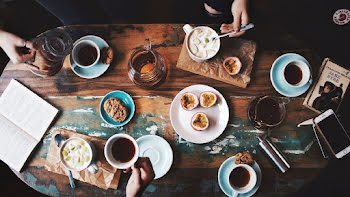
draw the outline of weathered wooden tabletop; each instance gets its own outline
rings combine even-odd
[[[251,82],[246,89],[241,88],[178,69],[175,66],[182,47],[185,34],[182,29],[183,24],[146,24],[142,25],[93,25],[64,27],[71,35],[74,41],[82,36],[91,34],[99,36],[106,40],[113,48],[116,55],[108,70],[101,77],[94,79],[83,79],[73,73],[67,61],[61,71],[53,77],[41,78],[34,75],[22,64],[16,65],[7,65],[0,79],[0,92],[2,93],[12,78],[16,79],[57,107],[61,112],[56,120],[34,152],[21,173],[16,173],[18,177],[33,188],[48,195],[59,196],[73,195],[86,196],[125,195],[125,191],[128,175],[123,174],[117,190],[105,190],[78,181],[76,190],[71,189],[67,177],[46,171],[44,167],[52,130],[58,128],[68,128],[77,132],[99,137],[105,139],[116,133],[128,133],[136,138],[149,134],[154,134],[164,137],[170,144],[174,153],[174,162],[169,172],[162,178],[152,182],[144,194],[148,196],[178,196],[182,195],[209,196],[225,196],[218,185],[217,176],[218,170],[223,161],[237,153],[244,150],[249,150],[262,169],[262,183],[255,196],[283,196],[293,193],[314,179],[328,162],[322,156],[312,131],[310,127],[296,128],[298,123],[316,114],[301,105],[305,95],[290,99],[287,105],[287,114],[281,126],[270,129],[269,135],[277,147],[281,149],[290,162],[292,167],[287,173],[283,174],[276,170],[264,155],[256,146],[258,142],[255,136],[266,132],[254,129],[247,119],[247,108],[250,101],[256,96],[264,94],[282,97],[274,89],[270,81],[269,71],[274,60],[279,56],[288,52],[298,53],[307,59],[316,74],[323,59],[306,44],[291,34],[285,34],[267,35],[263,30],[268,27],[257,27],[246,34],[244,38],[256,41],[258,46],[251,77]],[[187,142],[179,137],[172,127],[169,118],[169,111],[172,100],[179,91],[186,87],[195,84],[205,84],[213,87],[220,91],[228,102],[230,113],[229,122],[226,129],[220,137],[210,143],[198,145]],[[143,45],[146,38],[150,38],[153,44],[153,48],[165,58],[168,68],[168,75],[164,83],[154,90],[144,90],[137,87],[129,80],[127,72],[127,62],[132,52],[137,48]],[[116,90],[122,90],[128,92],[135,101],[136,113],[132,120],[126,126],[114,128],[108,125],[100,118],[98,106],[101,98],[109,92]],[[219,25],[211,25],[214,29],[218,30]]]

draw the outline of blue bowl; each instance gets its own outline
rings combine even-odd
[[[100,103],[100,115],[103,120],[107,123],[111,125],[118,126],[122,126],[128,123],[132,118],[134,114],[135,110],[135,105],[130,95],[125,92],[121,91],[112,91],[103,97]],[[108,99],[113,97],[118,98],[128,110],[129,115],[127,119],[124,121],[120,123],[113,120],[106,112],[103,107],[104,102]]]

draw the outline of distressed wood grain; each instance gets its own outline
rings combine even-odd
[[[78,181],[79,186],[74,190],[70,189],[68,178],[46,171],[43,167],[52,135],[52,131],[58,128],[65,128],[81,133],[105,139],[116,133],[127,133],[137,138],[145,135],[154,134],[164,137],[170,144],[174,153],[174,161],[171,169],[166,176],[153,182],[149,190],[145,191],[150,195],[157,194],[157,195],[170,193],[174,195],[193,193],[200,195],[223,195],[217,183],[217,171],[224,160],[240,151],[249,151],[262,168],[263,176],[262,188],[258,190],[258,195],[267,196],[273,192],[281,194],[297,191],[300,187],[309,182],[324,168],[327,163],[322,157],[311,128],[296,128],[296,122],[312,117],[315,113],[305,108],[301,107],[302,99],[291,99],[287,106],[287,116],[281,125],[269,131],[270,137],[286,156],[291,164],[292,169],[285,174],[280,174],[257,147],[258,142],[255,137],[266,132],[257,130],[251,125],[247,117],[247,106],[254,97],[231,96],[226,98],[230,108],[230,117],[228,125],[223,134],[214,141],[201,145],[193,144],[181,139],[172,128],[169,118],[169,111],[172,99],[159,96],[132,96],[136,106],[136,112],[130,123],[122,127],[113,127],[104,123],[99,114],[99,106],[102,96],[50,96],[45,99],[62,111],[50,129],[46,134],[42,142],[36,149],[28,165],[23,172],[17,175],[28,184],[35,189],[51,195],[54,189],[58,195],[84,194],[107,195],[124,194],[126,184],[128,179],[128,175],[122,174],[118,190],[104,190]],[[207,184],[205,188],[200,184]],[[46,190],[40,190],[43,186]],[[296,184],[290,185],[291,181]]]
[[[266,133],[252,128],[247,118],[247,108],[251,100],[256,96],[264,94],[280,96],[271,85],[269,73],[273,62],[282,54],[291,52],[300,54],[308,60],[313,69],[313,73],[317,73],[322,60],[316,52],[302,40],[293,34],[267,31],[274,26],[258,26],[252,31],[246,32],[245,39],[251,39],[257,43],[257,50],[254,61],[250,84],[244,89],[175,68],[181,50],[185,34],[182,29],[183,24],[123,24],[113,25],[81,25],[62,27],[68,31],[74,40],[86,35],[96,35],[106,40],[109,45],[114,49],[115,57],[107,71],[98,78],[90,80],[80,78],[71,71],[67,58],[61,71],[55,76],[44,78],[37,77],[27,70],[24,64],[7,65],[0,78],[0,95],[13,77],[41,96],[60,110],[60,114],[33,153],[23,171],[16,175],[30,186],[43,193],[54,196],[90,195],[97,196],[124,196],[128,175],[122,174],[118,190],[105,190],[80,182],[75,190],[71,189],[67,177],[49,172],[43,168],[53,129],[60,128],[66,128],[81,133],[105,139],[116,133],[128,133],[136,138],[149,134],[155,134],[164,137],[170,144],[174,152],[174,161],[172,167],[166,176],[153,182],[145,191],[145,196],[177,196],[186,195],[207,196],[225,196],[218,185],[217,176],[218,168],[224,160],[238,152],[247,150],[251,152],[262,168],[263,178],[261,186],[255,196],[283,196],[294,192],[315,178],[326,165],[328,161],[323,159],[310,127],[297,128],[296,124],[315,115],[313,112],[303,107],[302,104],[305,94],[297,98],[292,98],[287,105],[287,114],[282,124],[267,133],[275,144],[286,156],[293,167],[285,174],[279,173],[256,146],[258,142],[254,136]],[[173,98],[181,89],[194,84],[205,84],[213,87],[222,93],[228,103],[230,110],[230,118],[227,128],[220,137],[210,143],[199,145],[189,143],[180,138],[172,128],[169,118],[169,109]],[[127,73],[127,62],[132,52],[143,45],[146,38],[151,38],[154,49],[162,55],[167,63],[168,71],[167,78],[160,86],[153,90],[144,90],[137,87],[129,80]],[[99,116],[99,101],[108,91],[121,90],[128,92],[134,99],[136,106],[136,113],[131,122],[122,127],[112,127],[105,123]],[[218,31],[220,25],[209,25]]]
[[[315,74],[322,61],[320,57],[303,42],[295,36],[290,34],[286,34],[276,35],[272,41],[260,43],[268,36],[258,31],[253,31],[249,38],[257,42],[258,46],[255,60],[254,60],[250,83],[246,89],[223,83],[219,81],[185,71],[176,68],[176,64],[181,50],[185,34],[182,29],[183,24],[145,24],[141,25],[106,25],[72,26],[64,27],[70,34],[74,40],[86,35],[96,35],[106,40],[113,49],[115,53],[115,57],[106,73],[98,78],[91,80],[80,78],[73,73],[69,66],[68,61],[66,61],[62,70],[56,75],[42,79],[32,74],[23,64],[15,65],[8,65],[5,69],[0,80],[0,93],[5,89],[11,78],[15,78],[42,96],[67,95],[89,96],[93,90],[94,95],[104,95],[112,90],[119,89],[129,92],[134,95],[158,95],[170,98],[174,97],[178,91],[190,85],[205,83],[216,88],[229,96],[239,95],[246,96],[254,96],[262,94],[269,94],[278,95],[273,88],[269,79],[269,72],[273,62],[276,58],[285,53],[292,52],[297,53],[305,57],[310,62]],[[139,47],[143,46],[146,38],[150,38],[153,44],[153,48],[163,56],[168,66],[168,74],[166,80],[157,88],[153,90],[144,90],[137,87],[129,80],[127,73],[127,62],[132,52]],[[218,30],[218,25],[209,25],[215,29]],[[223,38],[222,43],[227,39],[231,38]]]

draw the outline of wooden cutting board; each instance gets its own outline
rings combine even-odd
[[[184,42],[176,67],[191,72],[211,78],[244,88],[246,88],[250,81],[251,80],[250,75],[252,70],[256,49],[256,44],[254,41],[246,40],[238,38],[228,38],[224,39],[221,39],[221,46],[219,52],[214,57],[209,60],[202,62],[196,62],[190,58]],[[222,64],[225,58],[230,56],[235,56],[239,58],[242,63],[242,67],[240,71],[237,75],[233,76],[229,75],[223,67]]]

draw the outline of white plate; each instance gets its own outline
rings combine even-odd
[[[154,135],[148,135],[140,137],[136,140],[138,144],[139,148],[139,156],[142,157],[149,157],[150,160],[152,164],[155,174],[155,179],[157,179],[163,177],[169,170],[173,162],[173,153],[171,148],[167,141],[161,137]]]
[[[192,85],[180,91],[175,97],[172,102],[170,110],[170,118],[172,126],[176,132],[179,136],[187,141],[198,144],[201,144],[209,142],[215,139],[221,135],[225,129],[227,125],[229,118],[229,109],[225,99],[220,92],[213,88],[209,86],[205,85]],[[210,91],[216,94],[217,98],[216,104],[210,108],[204,108],[199,105],[194,109],[190,111],[184,110],[181,105],[181,96],[186,92],[190,92],[194,94],[199,98],[200,93],[204,91]],[[191,119],[193,115],[198,112],[204,112],[208,116],[209,122],[209,126],[206,130],[202,131],[197,131],[192,128],[191,123]]]

